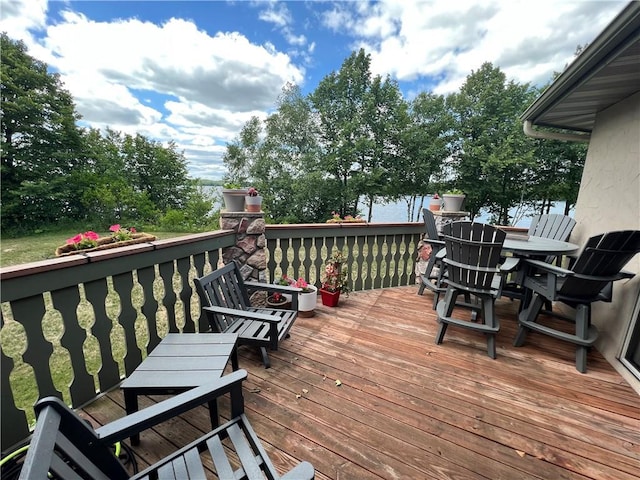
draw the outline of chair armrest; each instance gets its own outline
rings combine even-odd
[[[280,480],[314,480],[315,474],[314,467],[310,463],[305,461],[306,462],[302,462],[295,467],[284,475],[280,477]]]
[[[573,275],[575,273],[570,270],[539,260],[530,259],[526,258],[521,259],[527,264],[536,268],[558,276],[564,277]]]
[[[109,445],[152,427],[167,420],[175,417],[205,403],[209,402],[231,391],[232,417],[241,414],[243,409],[242,383],[247,377],[247,370],[240,369],[204,385],[192,389],[114,421],[97,429],[96,433],[102,442]]]
[[[446,250],[445,248],[441,248],[436,254],[436,259],[442,260],[443,259],[446,257]]]
[[[517,269],[520,263],[520,258],[518,257],[506,257],[505,260],[500,267],[501,274],[502,273],[509,273]]]
[[[259,290],[266,290],[295,295],[303,291],[301,288],[274,284],[269,284],[261,282],[249,281],[244,281],[244,284],[252,289]]]
[[[445,242],[442,240],[428,238],[424,238],[423,241],[425,243],[432,245],[432,246],[445,247]]]
[[[258,312],[254,312],[243,310],[233,309],[225,307],[213,306],[205,306],[203,310],[235,317],[249,318],[250,319],[268,322],[272,323],[276,323],[280,322],[280,317],[275,316],[270,314],[266,314]]]

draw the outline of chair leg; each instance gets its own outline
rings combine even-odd
[[[435,343],[437,344],[441,344],[443,340],[443,338],[446,332],[448,325],[447,323],[440,321]]]
[[[519,324],[518,331],[513,343],[514,347],[519,347],[523,345],[525,341],[527,333],[530,330],[522,324],[522,321],[534,322],[539,313],[544,302],[544,299],[539,294],[535,294],[532,301],[526,309],[519,314]]]
[[[576,337],[587,340],[590,322],[590,305],[583,305],[581,304],[576,306]],[[576,369],[582,373],[586,373],[588,347],[581,345],[577,345],[576,350]]]
[[[263,363],[266,369],[270,368],[270,359],[269,359],[266,347],[260,347]]]
[[[496,319],[494,309],[494,302],[493,298],[486,298],[486,297],[482,299],[482,316],[483,316],[485,325],[492,327],[496,327]],[[489,332],[487,340],[487,352],[489,357],[496,360],[496,335]]]

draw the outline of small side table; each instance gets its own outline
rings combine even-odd
[[[138,411],[138,395],[151,394],[169,394],[180,393],[203,384],[209,380],[221,377],[230,358],[234,372],[238,369],[237,346],[238,334],[198,333],[184,333],[180,334],[167,334],[150,354],[120,386],[123,390],[127,415]],[[218,417],[217,400],[209,403],[210,415],[213,429],[218,426]],[[139,444],[139,435],[137,434],[130,438],[133,445]]]

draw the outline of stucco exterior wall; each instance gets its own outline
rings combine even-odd
[[[570,239],[573,243],[582,244],[591,236],[611,230],[640,229],[640,92],[598,114],[590,141],[575,211],[576,225]],[[592,308],[592,321],[601,332],[596,347],[640,394],[640,382],[618,361],[635,304],[640,293],[640,274],[631,280],[616,281],[612,304],[598,302]],[[640,273],[640,253],[626,265],[625,270]]]

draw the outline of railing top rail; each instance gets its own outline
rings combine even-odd
[[[0,281],[21,277],[53,270],[60,270],[66,268],[113,259],[117,257],[133,255],[146,251],[163,249],[195,243],[204,240],[209,240],[234,235],[232,230],[220,230],[218,231],[193,234],[162,240],[156,240],[139,244],[113,248],[108,250],[81,253],[29,263],[0,268]]]

